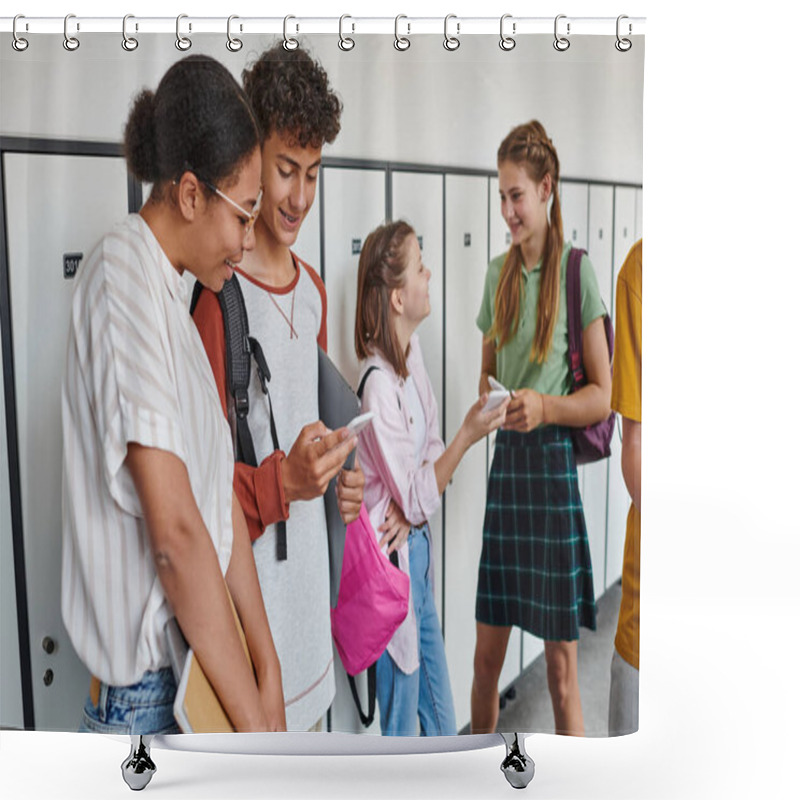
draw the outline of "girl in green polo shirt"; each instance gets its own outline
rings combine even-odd
[[[580,265],[584,365],[588,384],[572,394],[568,355],[566,267],[571,245],[564,242],[558,189],[559,161],[555,148],[538,120],[515,127],[498,147],[498,172],[502,213],[513,237],[510,251],[489,263],[477,325],[484,334],[479,392],[488,392],[490,375],[514,392],[504,427],[498,433],[488,488],[476,607],[477,635],[472,693],[472,733],[494,732],[498,717],[498,682],[512,625],[544,639],[548,679],[557,733],[583,735],[584,727],[577,676],[577,643],[579,627],[596,628],[591,559],[569,428],[598,423],[610,414],[611,373],[602,317],[606,313],[592,265],[585,255]]]

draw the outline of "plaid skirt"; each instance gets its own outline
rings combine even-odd
[[[488,487],[476,606],[476,621],[495,626],[516,626],[544,640],[569,641],[577,639],[579,626],[596,630],[596,613],[589,546],[569,428],[558,426],[546,426],[525,434],[502,430],[498,432]]]

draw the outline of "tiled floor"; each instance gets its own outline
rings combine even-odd
[[[593,632],[581,629],[579,644],[579,680],[586,735],[607,737],[607,722],[610,675],[609,671],[613,650],[621,591],[620,583],[616,583],[610,587],[598,601],[597,620],[597,630]],[[505,707],[500,713],[497,730],[502,731],[533,732],[554,732],[554,719],[547,685],[544,655],[536,659],[527,672],[515,682],[516,698],[506,701]]]

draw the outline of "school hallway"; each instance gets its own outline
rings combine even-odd
[[[608,729],[608,710],[610,679],[610,666],[613,653],[621,591],[621,583],[617,580],[597,602],[597,630],[593,632],[581,628],[578,654],[579,680],[585,727],[586,737],[606,737]],[[513,683],[514,699],[505,698],[505,705],[500,712],[497,730],[509,732],[554,732],[554,718],[547,684],[545,660],[543,652]]]

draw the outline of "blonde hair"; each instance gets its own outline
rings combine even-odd
[[[540,122],[533,120],[513,129],[502,142],[497,153],[498,166],[507,162],[522,166],[531,180],[537,184],[550,174],[552,185],[552,206],[543,251],[536,324],[530,357],[531,361],[542,363],[547,359],[551,346],[559,308],[561,276],[560,269],[563,244],[563,230],[558,189],[560,167],[556,150]],[[511,245],[502,268],[495,298],[494,324],[488,334],[498,341],[499,350],[517,333],[520,314],[522,277],[522,253],[519,245]]]
[[[402,351],[391,317],[391,292],[405,284],[405,271],[408,260],[406,241],[415,231],[406,221],[395,221],[379,226],[367,236],[360,255],[358,268],[355,331],[355,347],[358,358],[362,360],[368,357],[376,346],[402,379],[409,375],[406,363],[407,351]]]

